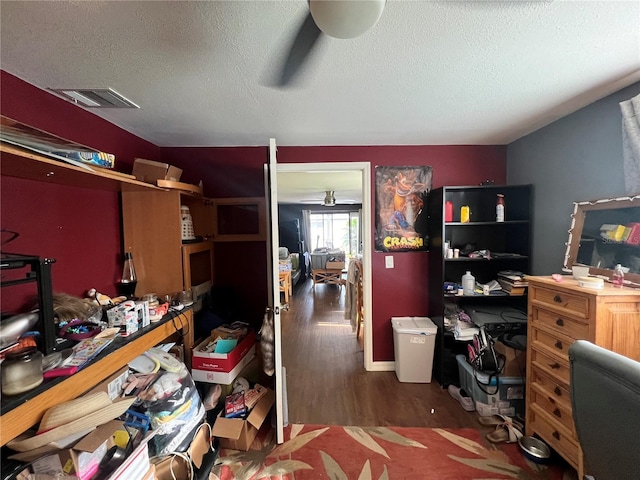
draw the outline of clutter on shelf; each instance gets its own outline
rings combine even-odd
[[[152,348],[81,397],[53,406],[46,411],[37,428],[8,442],[7,447],[15,452],[8,457],[19,462],[30,462],[28,473],[49,474],[56,478],[63,474],[84,480],[99,478],[146,478],[146,474],[163,465],[175,455],[187,460],[186,467],[192,473],[201,467],[204,455],[210,452],[215,455],[212,445],[211,427],[206,423],[206,411],[197,388],[184,363],[169,353],[173,344]],[[168,468],[165,473],[157,473],[155,478],[168,479],[172,469]],[[196,478],[193,476],[184,476],[180,478]],[[87,342],[97,341],[94,337]]]

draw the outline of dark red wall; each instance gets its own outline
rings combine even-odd
[[[371,162],[373,175],[376,165],[429,165],[433,167],[433,188],[448,185],[477,185],[485,179],[492,179],[498,184],[506,182],[506,146],[428,146],[332,147],[280,147],[278,149],[278,163]],[[372,313],[374,361],[390,361],[394,359],[392,332],[390,321],[391,316],[428,316],[428,261],[426,252],[393,253],[395,269],[385,269],[384,258],[388,253],[374,252],[372,261],[373,277],[372,283],[373,305]],[[191,171],[190,181],[204,180],[209,197],[264,196],[263,164],[267,161],[268,151],[267,147],[245,147],[241,148],[214,148],[162,149],[163,160]],[[266,300],[266,260],[259,248],[244,249],[242,245],[225,245],[225,255],[216,257],[218,272],[233,272],[227,278],[229,284],[242,292],[243,297],[257,310]],[[243,273],[237,269],[237,261],[244,256],[251,259]],[[372,195],[376,191],[372,179]],[[197,169],[200,176],[192,174]]]
[[[19,239],[2,247],[2,251],[49,257],[57,259],[52,268],[53,291],[81,296],[91,287],[110,295],[115,294],[115,284],[121,273],[121,229],[118,193],[91,190],[87,188],[76,188],[1,176],[0,180],[1,222],[2,228],[19,232]],[[29,84],[5,72],[0,70],[0,114],[64,138],[116,155],[116,169],[130,173],[134,156],[159,160],[160,149],[89,112]],[[33,292],[28,288],[11,287],[2,292],[2,311],[14,310],[21,306]]]
[[[54,257],[59,261],[54,267],[54,290],[78,295],[93,286],[109,294],[115,293],[114,283],[120,274],[121,232],[117,194],[65,187],[1,177],[2,227],[21,232],[21,238],[3,250]],[[215,148],[159,148],[67,102],[25,83],[2,71],[1,106],[2,114],[57,135],[116,155],[116,168],[129,173],[134,156],[165,161],[185,169],[183,179],[191,184],[204,180],[206,197],[264,196],[263,167],[268,157],[267,138],[263,147]],[[373,170],[376,165],[431,165],[433,169],[433,188],[444,185],[476,185],[488,178],[499,184],[506,182],[506,146],[367,146],[362,147],[278,147],[278,161],[284,163],[343,162],[370,162]],[[395,268],[389,271],[383,266],[385,253],[375,252],[373,256],[373,336],[375,361],[393,360],[393,346],[390,316],[428,315],[428,264],[426,252],[393,253]],[[262,242],[216,245],[216,271],[218,282],[236,288],[249,320],[254,321],[266,304],[266,246]]]

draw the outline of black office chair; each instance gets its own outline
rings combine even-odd
[[[640,363],[629,358],[605,349],[583,340],[578,340],[570,347],[569,352],[571,367],[571,394],[574,420],[577,433],[584,455],[585,473],[594,476],[596,480],[638,480],[640,476]]]

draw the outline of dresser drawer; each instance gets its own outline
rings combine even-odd
[[[556,314],[547,310],[538,308],[533,308],[531,314],[531,322],[538,323],[568,337],[575,339],[586,339],[590,338],[589,331],[589,325],[586,323],[582,323],[563,315]]]
[[[567,386],[555,380],[550,376],[546,374],[539,368],[534,366],[532,369],[532,374],[531,378],[532,386],[534,386],[538,389],[543,391],[557,403],[562,403],[567,408],[571,408],[571,399],[569,390]]]
[[[553,309],[562,309],[566,310],[568,314],[574,315],[580,318],[589,318],[589,303],[588,298],[574,294],[537,287],[530,290],[530,301],[541,306],[547,306]]]
[[[557,334],[551,334],[543,330],[535,328],[532,328],[530,333],[532,336],[531,341],[542,345],[550,350],[550,351],[559,356],[567,362],[569,361],[568,356],[568,350],[571,344],[574,343],[574,340]]]
[[[547,416],[539,405],[533,404],[531,409],[530,426],[535,433],[536,433],[555,450],[565,458],[574,468],[578,469],[579,448],[578,444],[569,431],[553,419]]]
[[[536,348],[531,348],[531,358],[532,366],[540,368],[544,372],[552,378],[557,378],[564,386],[569,386],[570,382],[570,368],[568,364],[549,355],[541,351]],[[534,347],[537,345],[534,342]]]
[[[554,420],[564,426],[572,434],[572,438],[577,441],[571,406],[557,400],[553,394],[545,391],[538,385],[535,383],[532,387],[532,403],[537,405],[546,412],[550,413],[554,418]]]

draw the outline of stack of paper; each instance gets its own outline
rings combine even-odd
[[[479,329],[471,323],[459,320],[456,325],[454,332],[454,339],[461,341],[468,341],[472,340],[474,335],[479,333]]]

